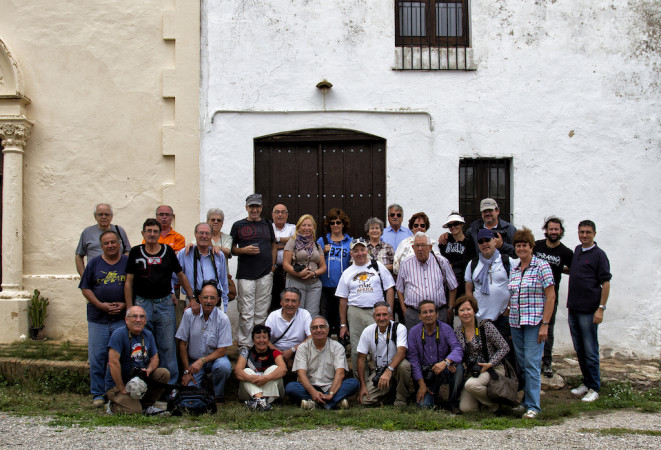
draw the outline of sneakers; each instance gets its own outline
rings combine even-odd
[[[93,407],[100,408],[104,406],[105,402],[103,398],[95,398],[92,403]]]
[[[257,407],[260,411],[270,411],[273,407],[262,397],[258,398],[255,399],[255,400]]]
[[[583,402],[592,402],[596,401],[599,397],[599,393],[591,389],[589,389],[586,394],[582,399]]]
[[[312,410],[316,409],[316,404],[313,399],[312,401],[311,399],[309,400],[302,400],[301,403],[301,408],[307,410]]]
[[[244,403],[248,409],[253,410],[257,410],[259,407],[257,403],[257,399],[253,398],[253,399],[246,401],[244,401]]]
[[[338,408],[341,409],[347,409],[349,408],[349,404],[347,398],[343,399],[338,403]]]
[[[114,414],[111,408],[111,403],[109,400],[106,406],[106,411],[107,415],[112,415]]]
[[[533,419],[537,418],[538,414],[540,414],[536,411],[531,409],[529,409],[522,415],[522,419]]]
[[[572,395],[579,396],[583,396],[588,393],[589,389],[583,384],[580,385],[580,386],[570,391]]]
[[[161,415],[162,416],[168,416],[171,414],[166,410],[165,410],[158,408],[154,406],[149,406],[143,410],[143,414],[147,416]]]
[[[550,363],[543,363],[542,366],[542,373],[545,377],[550,378],[554,377],[553,376],[553,371]]]

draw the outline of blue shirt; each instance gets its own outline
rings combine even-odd
[[[89,261],[81,278],[79,289],[90,289],[101,303],[125,303],[124,290],[124,286],[126,278],[126,267],[128,259],[127,255],[122,255],[119,261],[113,265],[108,264],[101,256],[94,257]],[[87,320],[91,322],[105,324],[124,320],[124,313],[112,315],[100,310],[88,301],[87,306]]]
[[[351,259],[350,250],[351,237],[345,234],[343,240],[338,243],[333,242],[330,237],[330,233],[326,233],[326,237],[331,247],[329,252],[324,255],[327,266],[326,272],[320,276],[323,287],[336,288],[343,272],[349,265]],[[323,249],[325,245],[323,237],[321,237],[316,241]]]
[[[145,329],[137,336],[130,333],[127,327],[123,327],[114,331],[109,340],[108,348],[117,351],[120,356],[120,363],[123,381],[126,382],[130,379],[131,372],[133,368],[140,368],[147,369],[150,359],[158,354],[156,345],[152,334],[149,330]],[[106,391],[114,387],[116,384],[112,377],[110,369],[106,370]]]
[[[396,232],[390,225],[384,229],[381,239],[385,242],[389,244],[396,250],[401,242],[408,237],[413,235],[412,231],[407,228],[402,226]]]
[[[222,290],[221,295],[224,311],[227,311],[228,303],[228,280],[224,253],[214,254],[212,259],[212,251],[211,247],[207,256],[200,254],[200,258],[196,261],[197,265],[197,280],[194,280],[194,267],[195,251],[196,247],[194,247],[186,254],[185,249],[180,250],[176,256],[193,290],[201,290],[203,282],[209,280],[219,281],[219,290]],[[173,276],[173,287],[178,281],[177,277]],[[215,268],[212,262],[215,261]]]

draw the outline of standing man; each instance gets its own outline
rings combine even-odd
[[[297,373],[298,381],[288,383],[285,390],[288,395],[297,401],[301,400],[301,409],[315,409],[318,404],[329,410],[337,405],[342,409],[346,409],[348,405],[346,398],[358,391],[359,385],[358,380],[351,378],[345,379],[345,373],[348,369],[345,351],[341,344],[334,340],[328,338],[329,326],[325,318],[318,316],[311,321],[310,328],[312,338],[300,345],[296,354],[293,371]]]
[[[106,393],[110,402],[109,407],[110,411],[114,413],[144,414],[152,414],[164,411],[152,407],[163,392],[162,388],[149,388],[141,400],[132,398],[126,390],[126,383],[133,377],[132,372],[134,368],[142,369],[146,376],[159,383],[167,383],[171,375],[166,368],[159,368],[159,356],[152,333],[145,329],[146,315],[145,310],[138,306],[128,307],[125,319],[126,327],[122,327],[114,331],[108,344],[109,360],[106,376]]]
[[[413,234],[411,230],[403,226],[402,227],[403,219],[403,208],[397,204],[393,204],[388,207],[388,215],[387,219],[390,225],[384,229],[381,239],[392,246],[395,251],[402,241]]]
[[[161,224],[155,219],[151,218],[144,221],[142,234],[146,243],[132,248],[128,257],[126,282],[124,288],[126,306],[130,307],[134,304],[141,307],[146,311],[147,319],[146,327],[154,334],[161,363],[169,371],[171,384],[177,383],[178,375],[175,340],[176,324],[175,311],[174,307],[177,303],[177,298],[171,294],[171,280],[173,272],[184,288],[190,300],[194,313],[199,313],[199,303],[195,300],[193,291],[178,261],[174,250],[169,246],[158,242],[161,231]],[[135,292],[135,303],[133,298]]]
[[[238,255],[237,282],[237,306],[239,314],[239,329],[238,344],[239,348],[252,347],[252,340],[251,335],[254,324],[265,323],[271,301],[273,273],[276,267],[277,250],[273,228],[267,221],[261,218],[262,206],[262,194],[250,194],[246,200],[247,218],[238,221],[233,224],[230,234],[233,240],[232,254]]]
[[[171,225],[174,218],[174,213],[172,207],[167,205],[161,205],[156,210],[156,218],[160,224],[161,230],[158,243],[165,244],[171,247],[176,252],[185,247],[185,237],[174,230]],[[146,242],[143,238],[143,244]]]
[[[176,336],[179,341],[179,352],[184,370],[181,382],[182,385],[201,385],[204,375],[210,373],[213,379],[214,393],[216,403],[222,403],[224,399],[224,390],[225,384],[231,373],[231,364],[226,354],[227,348],[232,345],[231,327],[229,319],[226,314],[216,307],[219,300],[218,290],[215,283],[207,283],[202,286],[199,298],[201,305],[201,312],[195,315],[190,308],[185,311]]]
[[[214,253],[211,239],[212,233],[211,227],[207,222],[203,222],[196,225],[194,232],[196,243],[194,247],[188,251],[178,251],[177,258],[179,263],[194,292],[195,296],[199,297],[203,284],[210,281],[214,282],[221,293],[223,311],[226,312],[228,304],[228,289],[225,257],[223,252]]]
[[[353,239],[350,245],[350,254],[353,259],[354,264],[345,270],[340,278],[335,295],[340,298],[340,329],[339,338],[343,339],[348,332],[350,336],[352,353],[352,368],[356,371],[357,363],[357,350],[361,334],[366,327],[373,323],[372,311],[374,304],[384,300],[384,290],[386,300],[392,311],[394,303],[394,278],[382,263],[368,258],[367,243],[363,238]]]
[[[410,363],[412,377],[418,386],[416,401],[419,407],[431,408],[440,403],[439,392],[441,384],[449,384],[448,409],[455,414],[458,410],[460,389],[462,385],[464,372],[462,363],[463,355],[463,350],[452,328],[438,318],[438,313],[433,301],[425,300],[420,304],[419,313],[421,322],[413,327],[408,334],[408,359]]]
[[[512,243],[514,234],[517,230],[513,225],[506,221],[499,218],[499,208],[497,202],[491,198],[485,198],[480,203],[480,209],[482,218],[472,222],[466,234],[472,237],[477,248],[478,245],[478,232],[482,229],[492,230],[495,241],[495,247],[499,250],[500,254],[506,254],[513,258],[517,258]],[[444,246],[447,242],[449,234],[446,232],[439,237],[439,243]]]
[[[380,402],[387,403],[393,401],[391,394],[393,387],[395,391],[394,406],[405,406],[413,391],[413,385],[411,379],[411,366],[406,357],[408,345],[406,327],[402,324],[391,321],[391,310],[386,302],[381,301],[374,304],[373,309],[374,323],[364,329],[361,335],[357,350],[358,354],[357,372],[360,385],[358,400],[363,405],[374,405]],[[367,354],[369,354],[374,364],[374,369],[370,369],[366,380]]]
[[[308,339],[310,335],[310,329],[311,317],[308,311],[300,307],[300,301],[301,293],[296,287],[287,287],[281,293],[281,308],[270,313],[266,321],[265,325],[271,329],[271,333],[269,347],[278,349],[282,354],[288,370],[291,370],[297,349],[301,343]]]
[[[570,332],[583,378],[583,384],[571,391],[574,395],[583,396],[582,400],[588,402],[594,401],[599,398],[600,380],[598,326],[602,321],[609,294],[611,275],[609,261],[605,253],[594,241],[596,233],[596,225],[590,220],[584,220],[579,223],[578,232],[581,244],[575,249],[570,271],[567,306]]]
[[[119,236],[115,231],[109,230],[102,233],[99,240],[103,251],[102,255],[92,258],[86,268],[81,278],[79,287],[87,301],[88,339],[88,358],[90,369],[90,388],[93,398],[93,406],[100,407],[104,405],[105,381],[108,358],[108,344],[110,337],[115,330],[124,326],[123,316],[126,306],[124,298],[124,285],[126,277],[126,268],[128,257],[120,253],[121,244]]]
[[[564,233],[563,220],[555,216],[549,216],[545,221],[543,228],[546,239],[536,241],[533,251],[534,255],[548,262],[551,268],[553,275],[556,299],[559,299],[559,287],[562,273],[569,273],[573,256],[572,251],[561,242]],[[542,361],[542,373],[547,377],[553,377],[552,362],[552,352],[554,340],[554,327],[558,304],[556,300],[548,328],[548,337],[545,343]]]
[[[85,266],[85,256],[88,262],[93,258],[102,254],[102,249],[99,243],[99,239],[102,233],[112,229],[119,235],[119,250],[121,254],[127,254],[131,247],[127,235],[123,228],[117,225],[111,225],[113,214],[112,207],[108,204],[104,203],[100,203],[95,206],[93,215],[98,224],[85,228],[81,234],[75,254],[75,262],[78,273],[82,277]]]
[[[272,225],[276,241],[277,254],[276,263],[277,267],[274,272],[273,279],[272,295],[271,304],[269,308],[269,312],[276,310],[280,304],[280,295],[285,287],[285,278],[286,274],[283,269],[283,253],[286,243],[293,237],[296,228],[294,224],[287,223],[288,215],[288,210],[284,204],[276,204],[272,211]]]
[[[407,330],[420,322],[419,313],[419,306],[423,300],[432,300],[436,306],[442,321],[446,323],[452,323],[452,315],[457,289],[457,281],[451,266],[446,258],[432,253],[432,246],[430,238],[423,232],[416,232],[414,239],[413,248],[414,254],[403,261],[400,266],[396,285],[398,298],[404,315]],[[448,294],[446,299],[446,285]]]

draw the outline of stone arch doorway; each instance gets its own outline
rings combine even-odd
[[[369,217],[384,218],[386,205],[386,140],[380,137],[352,130],[328,128],[318,128],[285,132],[254,139],[255,183],[256,191],[264,195],[264,217],[269,217],[273,206],[279,203],[285,204],[289,212],[289,221],[295,223],[302,214],[310,213],[316,219],[319,227],[317,236],[323,232],[323,219],[328,210],[334,207],[342,208],[351,219],[351,237],[365,236],[364,224]]]

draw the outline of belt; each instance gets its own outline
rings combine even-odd
[[[373,306],[366,307],[351,305],[349,305],[349,306],[360,309],[367,310],[372,310],[373,308]]]

